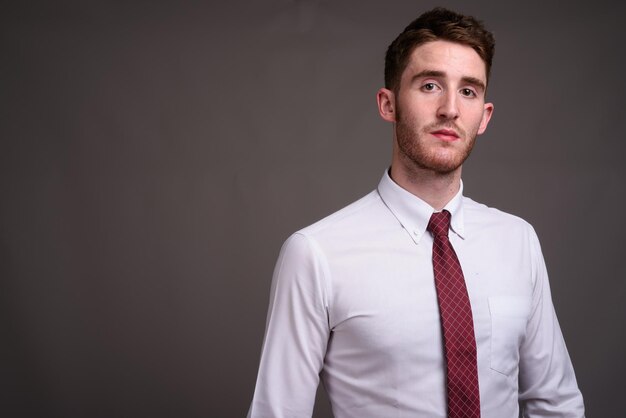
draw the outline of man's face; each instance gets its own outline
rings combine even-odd
[[[471,152],[476,136],[485,131],[493,109],[493,104],[485,103],[486,71],[485,65],[480,57],[471,47],[446,41],[432,41],[417,47],[411,55],[407,66],[402,75],[398,91],[391,95],[395,104],[395,139],[392,165],[400,164],[403,170],[413,171],[417,169],[422,169],[441,174],[446,174],[459,170],[462,164]]]

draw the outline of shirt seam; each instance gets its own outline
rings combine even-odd
[[[316,240],[308,234],[307,234],[300,231],[296,233],[304,238],[312,251],[312,254],[316,263],[320,269],[320,279],[318,282],[322,296],[322,309],[325,311],[328,323],[328,327],[330,331],[331,317],[332,286],[330,285],[331,277],[330,269],[325,255]]]

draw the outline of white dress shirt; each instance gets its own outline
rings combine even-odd
[[[445,418],[447,410],[443,342],[432,265],[432,237],[426,228],[434,208],[397,185],[385,172],[377,189],[351,205],[292,235],[283,246],[273,276],[266,331],[255,391],[248,418],[311,417],[320,376],[327,391],[335,418]],[[445,207],[452,215],[449,236],[463,270],[472,307],[477,346],[478,368],[482,418],[518,418],[520,403],[526,417],[584,417],[583,402],[552,304],[547,274],[538,240],[533,228],[524,220],[462,197],[462,184],[459,192]]]

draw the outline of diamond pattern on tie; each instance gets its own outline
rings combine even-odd
[[[472,312],[463,273],[457,256],[448,238],[451,214],[445,210],[438,213],[433,213],[427,228],[434,235],[433,254],[433,266],[443,332],[444,348],[446,363],[448,418],[480,418],[480,403],[477,368],[477,353]]]

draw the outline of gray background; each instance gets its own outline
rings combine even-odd
[[[12,2],[0,7],[0,384],[0,415],[10,417],[244,417],[253,392],[263,332],[271,274],[280,245],[290,233],[338,209],[373,189],[390,159],[391,128],[376,115],[375,92],[381,86],[384,49],[407,23],[435,2],[321,1],[271,1],[210,5],[203,2],[105,1]],[[464,169],[466,195],[529,220],[539,233],[551,277],[554,299],[590,417],[621,417],[626,359],[624,236],[625,231],[624,102],[626,94],[623,2],[563,2],[563,9],[550,2],[450,2],[444,5],[481,17],[496,34],[497,48],[489,97],[495,104],[495,116]],[[327,401],[321,396],[315,416],[329,416]]]

